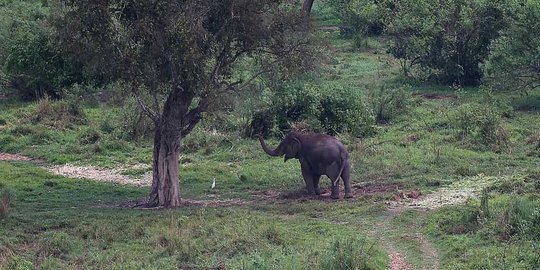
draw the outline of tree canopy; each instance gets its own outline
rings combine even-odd
[[[297,72],[308,67],[310,37],[309,26],[300,12],[295,8],[279,1],[271,0],[256,1],[246,0],[215,1],[211,0],[167,1],[107,0],[58,2],[59,12],[56,22],[58,35],[66,54],[77,55],[96,73],[109,79],[120,80],[128,84],[132,94],[136,96],[140,106],[155,123],[154,154],[154,179],[149,201],[150,206],[177,206],[180,202],[178,182],[178,157],[181,151],[181,139],[190,133],[205,112],[219,107],[223,96],[235,93],[263,74],[272,72],[292,76]]]

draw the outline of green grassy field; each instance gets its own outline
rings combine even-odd
[[[408,82],[400,77],[398,64],[385,53],[385,39],[370,38],[368,48],[358,51],[334,29],[321,29],[321,35],[328,43],[330,61],[318,83],[331,87],[351,88],[367,97],[374,89],[403,87],[406,91],[407,109],[396,115],[388,123],[376,125],[374,135],[360,140],[345,133],[338,135],[349,148],[353,165],[352,180],[358,187],[379,187],[381,191],[358,194],[354,200],[321,200],[305,197],[298,162],[266,157],[256,140],[241,138],[237,132],[211,132],[209,122],[204,122],[185,140],[186,150],[182,157],[181,190],[183,198],[204,201],[234,199],[240,204],[204,207],[193,205],[176,209],[154,210],[120,208],[119,204],[144,198],[149,191],[149,187],[135,187],[56,176],[44,169],[43,164],[91,165],[108,169],[138,166],[126,171],[125,175],[138,176],[150,170],[152,146],[149,139],[130,141],[117,125],[122,122],[122,109],[111,105],[84,105],[79,109],[68,101],[21,102],[12,97],[0,99],[0,152],[19,153],[37,159],[33,161],[0,161],[0,196],[10,197],[10,207],[0,222],[0,269],[211,269],[387,269],[392,253],[402,254],[413,269],[539,269],[540,262],[540,90],[523,97],[510,93],[489,94],[478,88],[455,89],[450,87]],[[403,191],[419,190],[424,194],[435,192],[446,186],[472,182],[490,178],[484,186],[485,194],[457,206],[447,206],[428,211],[405,208],[392,211],[384,202],[394,200],[398,188]],[[459,115],[491,117],[491,113],[476,109],[475,104],[493,110],[500,121],[493,138],[486,138],[485,122],[473,122],[479,129],[463,131],[469,123]],[[319,8],[315,10],[319,25],[331,26],[337,23],[327,9]],[[264,200],[259,194],[280,194]],[[216,178],[216,189],[209,188]],[[324,178],[323,185],[328,186],[330,181]]]

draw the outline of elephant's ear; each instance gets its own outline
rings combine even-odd
[[[287,148],[286,147],[284,161],[286,161],[289,159],[298,157],[298,154],[301,148],[301,143],[299,139],[297,138],[292,138],[291,142],[290,143]]]

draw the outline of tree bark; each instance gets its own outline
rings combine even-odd
[[[302,11],[308,14],[310,14],[314,1],[315,0],[304,0],[302,8]]]
[[[176,89],[172,91],[164,105],[163,112],[159,120],[155,122],[155,127],[153,157],[153,178],[151,191],[148,197],[147,207],[175,207],[180,206],[181,201],[179,179],[179,157],[181,153],[181,139],[190,131],[185,131],[184,126],[190,126],[196,124],[200,118],[196,118],[190,113],[189,108],[194,96],[191,92]]]
[[[147,203],[149,207],[176,207],[180,205],[181,201],[180,197],[179,178],[179,158],[181,146],[181,141],[179,137],[169,132],[163,132],[163,126],[159,127],[156,126],[154,141],[153,158],[153,176],[152,187]]]

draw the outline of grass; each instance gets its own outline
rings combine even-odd
[[[103,268],[114,269],[163,267],[173,269],[190,266],[209,267],[224,265],[233,269],[306,269],[336,263],[328,260],[334,254],[356,259],[350,263],[366,263],[366,269],[383,269],[387,259],[373,241],[360,234],[352,226],[338,225],[326,219],[314,219],[304,214],[315,208],[323,214],[332,211],[333,205],[307,203],[302,211],[288,214],[278,212],[270,213],[255,206],[232,208],[185,208],[157,211],[118,209],[108,207],[120,201],[144,197],[144,189],[115,186],[109,184],[70,179],[52,175],[26,162],[0,162],[0,183],[11,187],[16,193],[10,218],[0,220],[1,225],[0,266],[9,269],[19,269],[29,265],[45,268]],[[358,258],[353,254],[363,254],[364,258]]]

